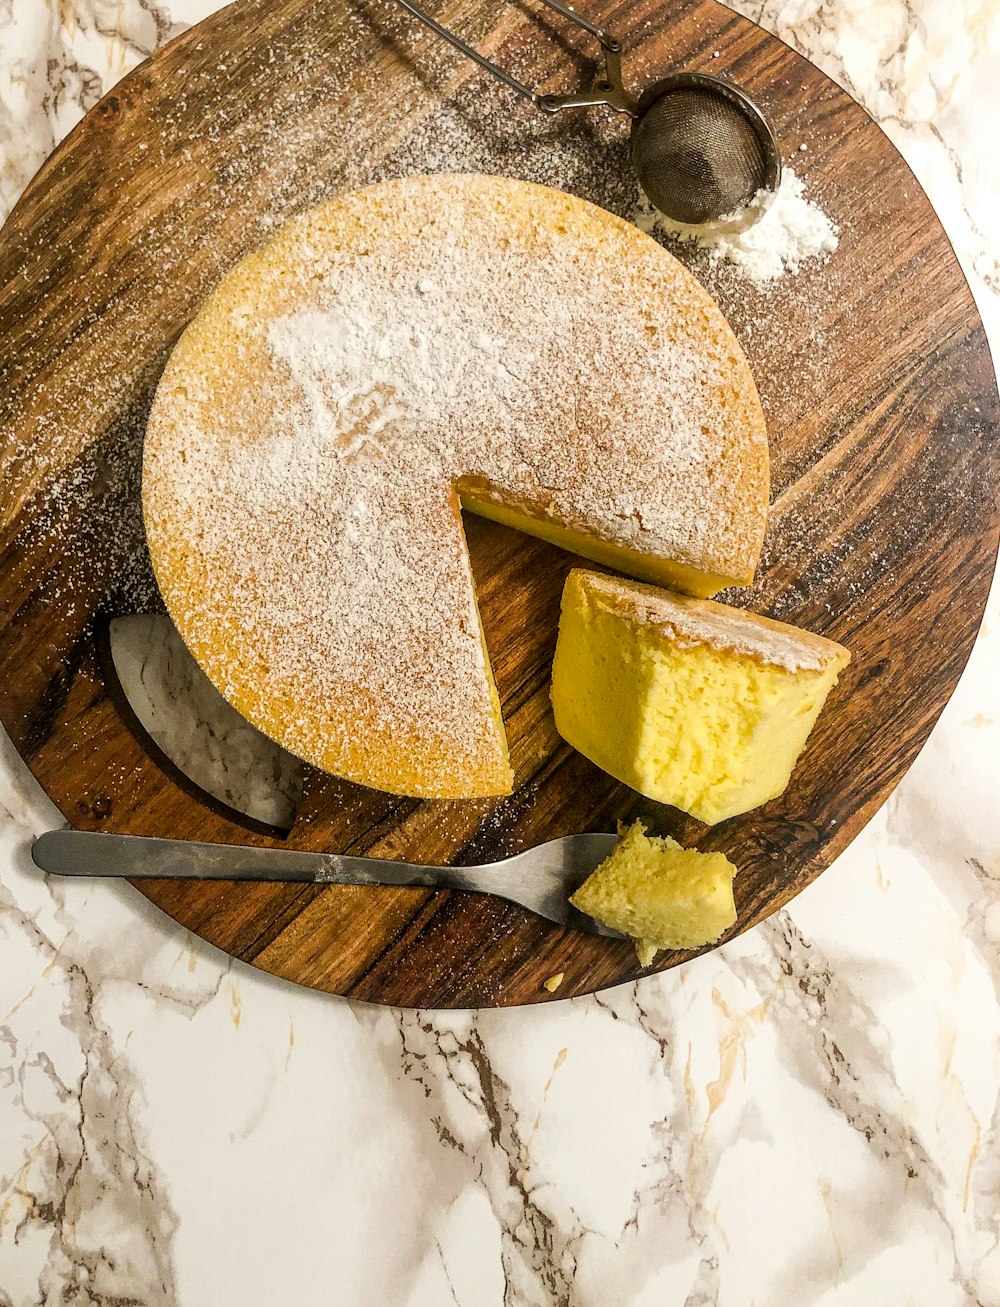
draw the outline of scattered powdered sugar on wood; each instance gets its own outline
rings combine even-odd
[[[635,221],[646,232],[658,231],[681,242],[693,243],[706,251],[711,262],[731,262],[746,279],[761,284],[771,282],[786,274],[795,275],[810,260],[825,260],[836,250],[839,240],[838,228],[815,201],[806,198],[804,182],[791,168],[785,167],[777,192],[759,192],[747,209],[698,226],[691,226],[673,221],[656,210],[645,195],[640,195]],[[755,211],[761,215],[747,227],[747,218]]]

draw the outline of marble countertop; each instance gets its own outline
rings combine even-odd
[[[914,768],[866,831],[818,882],[763,926],[681,970],[598,996],[524,1011],[438,1014],[369,1009],[274,982],[191,938],[124,885],[45,882],[31,867],[27,842],[57,818],[5,738],[0,739],[0,1307],[40,1304],[230,1307],[270,1304],[659,1307],[1000,1304],[1000,628],[996,590],[976,649],[955,695]],[[736,6],[795,46],[850,90],[884,126],[930,194],[966,270],[995,348],[1000,347],[1000,173],[994,127],[1000,105],[1000,3],[990,0],[745,0]],[[204,0],[0,0],[0,218],[78,116],[142,57],[214,7]]]

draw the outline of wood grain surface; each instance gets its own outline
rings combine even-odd
[[[885,136],[844,92],[780,42],[710,0],[643,0],[627,5],[588,1],[585,12],[627,39],[626,73],[637,86],[676,66],[710,70],[744,84],[769,113],[787,156],[843,230],[831,264],[759,291],[728,271],[696,262],[746,346],[768,412],[774,481],[772,523],[757,584],[735,600],[840,640],[855,654],[784,797],[710,830],[613,782],[556,737],[547,696],[560,590],[572,557],[490,523],[466,519],[486,633],[503,705],[519,787],[509,800],[442,803],[406,801],[310,772],[289,847],[469,864],[493,859],[565,832],[607,829],[638,814],[657,832],[728,853],[737,865],[738,933],[763,919],[813,880],[861,829],[910,765],[957,682],[981,617],[998,543],[997,393],[983,330],[958,264],[927,199]],[[540,116],[377,0],[241,0],[178,38],[105,97],[46,163],[0,236],[0,717],[22,756],[70,823],[83,828],[258,844],[283,843],[197,796],[144,741],[109,683],[102,633],[113,616],[158,608],[143,541],[138,485],[144,415],[171,345],[221,275],[286,217],[338,190],[387,175],[454,168],[510,173],[560,186],[629,216],[637,199],[623,122],[595,114]],[[155,882],[141,888],[174,919],[237,957],[299,983],[377,1003],[447,1007],[553,1001],[540,982],[562,970],[561,999],[639,976],[631,946],[561,930],[491,898],[415,890]],[[568,87],[590,68],[584,43],[517,5],[501,13],[481,0],[449,0],[435,12],[545,90]]]

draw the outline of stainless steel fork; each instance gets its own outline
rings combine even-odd
[[[554,923],[596,935],[625,938],[575,909],[567,900],[614,847],[615,835],[595,833],[564,836],[498,862],[470,867],[425,866],[372,858],[196,842],[64,829],[45,833],[33,842],[32,857],[40,870],[66,876],[168,879],[308,882],[325,884],[414,886],[480,893],[511,901]]]

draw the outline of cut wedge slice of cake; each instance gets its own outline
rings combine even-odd
[[[576,568],[566,580],[553,672],[552,697],[556,727],[565,740],[608,773],[648,797],[677,807],[708,824],[748,811],[783,792],[831,688],[850,659],[849,651],[832,641],[749,612]]]

